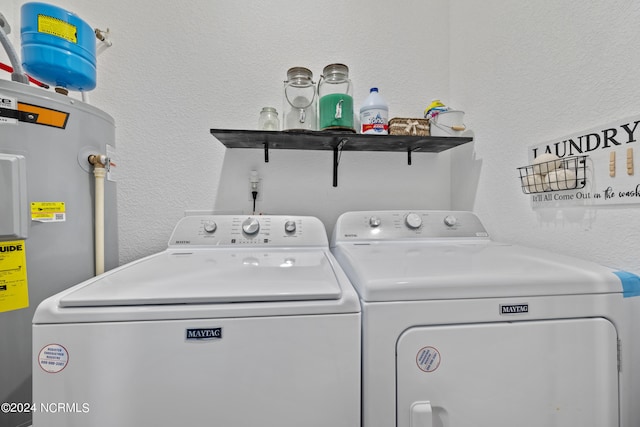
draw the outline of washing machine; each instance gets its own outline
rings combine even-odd
[[[40,303],[33,320],[33,427],[235,426],[244,427],[267,426],[289,427],[312,426],[352,427],[360,425],[360,307],[357,294],[330,252],[324,225],[314,217],[208,215],[183,217],[175,227],[166,250],[120,267],[71,288]]]
[[[357,291],[362,305],[362,371],[363,427],[538,427],[542,426],[639,427],[640,356],[632,353],[638,342],[639,276],[558,254],[493,241],[476,215],[470,212],[420,211],[347,212],[337,219],[331,244],[332,251]]]

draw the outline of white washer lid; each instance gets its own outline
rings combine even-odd
[[[341,298],[342,292],[334,271],[325,252],[318,250],[301,251],[279,250],[239,250],[203,249],[188,251],[165,251],[104,274],[62,297],[59,303],[59,307],[89,307],[184,304],[205,304],[214,303],[334,300]]]
[[[587,261],[534,249],[488,241],[476,242],[380,242],[339,244],[334,249],[334,254],[363,301],[386,301],[450,299],[585,294],[622,292],[621,282],[611,269]]]

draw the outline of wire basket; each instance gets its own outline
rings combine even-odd
[[[583,155],[561,158],[555,160],[533,164],[517,168],[519,175],[522,191],[527,194],[555,191],[583,189],[586,184],[586,160],[588,156]]]

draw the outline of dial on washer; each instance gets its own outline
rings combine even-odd
[[[410,213],[406,216],[405,220],[405,224],[411,229],[417,229],[421,227],[422,223],[422,219],[418,214],[414,213]]]
[[[284,226],[285,232],[290,233],[292,233],[296,231],[296,225],[295,221],[289,220],[287,221],[286,221]]]
[[[444,224],[448,227],[452,227],[456,225],[457,223],[457,219],[455,216],[451,215],[447,215],[444,219]]]
[[[215,222],[213,221],[207,221],[203,224],[203,228],[206,233],[210,234],[215,232],[217,228],[217,226]]]
[[[242,228],[243,232],[249,235],[253,235],[257,233],[258,232],[260,228],[260,224],[258,220],[254,218],[248,217],[242,224]]]

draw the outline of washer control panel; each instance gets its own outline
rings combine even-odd
[[[391,240],[421,238],[425,239],[434,238],[481,238],[486,239],[490,236],[478,218],[474,213],[465,211],[434,211],[416,210],[414,211],[372,211],[350,212],[344,214],[339,217],[334,230],[333,241],[378,240]]]
[[[270,215],[257,216],[251,215],[200,215],[196,216],[186,216],[180,220],[173,231],[169,243],[169,247],[230,246],[328,246],[326,230],[321,221],[315,217],[305,216],[292,216]]]

